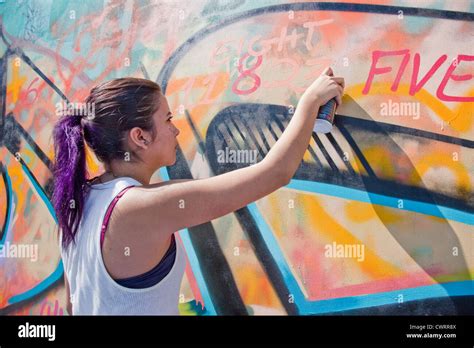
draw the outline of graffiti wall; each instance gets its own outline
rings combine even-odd
[[[348,2],[238,1],[202,0],[183,4],[177,1],[15,1],[0,2],[1,27],[0,50],[0,166],[2,177],[0,184],[0,312],[4,314],[67,315],[63,273],[56,233],[56,220],[51,203],[53,146],[52,133],[58,102],[81,102],[94,85],[108,79],[126,76],[144,77],[159,82],[168,100],[180,132],[177,164],[154,173],[153,182],[178,178],[205,178],[259,162],[281,135],[306,87],[329,65],[346,80],[345,95],[331,134],[315,133],[298,171],[287,186],[227,216],[178,232],[186,251],[188,263],[180,297],[180,312],[187,315],[245,314],[386,314],[473,314],[474,136],[474,106],[473,61],[474,3],[470,1],[352,1]],[[101,173],[101,165],[89,150],[87,163],[90,177]]]

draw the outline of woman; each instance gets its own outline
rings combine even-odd
[[[66,286],[69,302],[68,313],[84,315],[96,314],[177,315],[179,292],[185,266],[184,250],[174,237],[174,232],[218,218],[241,208],[267,195],[288,183],[297,169],[308,146],[319,107],[334,97],[340,105],[344,86],[344,78],[333,76],[332,68],[327,68],[304,93],[287,128],[262,161],[251,166],[213,177],[199,180],[176,180],[150,185],[150,178],[160,167],[173,165],[176,159],[177,137],[179,131],[171,121],[172,116],[167,100],[156,83],[147,80],[134,78],[116,79],[102,84],[92,89],[86,101],[95,109],[94,115],[68,115],[61,118],[55,126],[54,132],[55,158],[53,204],[57,215]],[[86,180],[85,149],[84,140],[104,165],[105,173],[91,180]]]

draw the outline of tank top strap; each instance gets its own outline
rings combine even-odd
[[[127,191],[133,187],[135,187],[135,185],[130,185],[132,186],[128,186],[123,189],[117,194],[109,205],[107,209],[101,229],[100,244],[100,245],[102,249],[104,239],[105,237],[105,232],[107,228],[113,208],[114,208],[118,201]]]

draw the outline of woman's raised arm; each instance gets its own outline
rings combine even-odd
[[[133,215],[133,219],[137,219],[141,222],[140,226],[151,226],[156,232],[156,225],[161,230],[170,233],[218,218],[241,208],[269,194],[288,183],[296,171],[308,146],[319,107],[334,97],[340,103],[343,92],[344,80],[339,77],[334,77],[331,69],[327,68],[304,93],[300,100],[293,116],[284,132],[262,161],[254,165],[209,178],[179,182],[164,186],[159,184],[157,186],[137,187],[124,196],[132,204],[127,204],[127,212]]]

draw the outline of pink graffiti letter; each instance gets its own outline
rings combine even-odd
[[[453,72],[460,63],[462,61],[474,61],[474,56],[468,55],[458,55],[456,59],[452,63],[449,67],[446,73],[437,90],[437,96],[440,100],[447,101],[470,102],[474,102],[474,97],[470,97],[450,96],[445,94],[444,91],[449,80],[450,79],[457,81],[464,81],[472,79],[473,74],[458,75],[454,75]]]
[[[391,67],[386,67],[380,68],[376,67],[378,60],[383,57],[387,56],[400,55],[404,55],[404,57],[398,71],[397,75],[391,88],[392,91],[396,91],[400,82],[401,77],[409,60],[410,56],[408,48],[403,50],[393,51],[374,51],[372,54],[372,64],[369,73],[369,75],[362,93],[366,94],[369,92],[373,79],[376,74],[382,74],[393,71]]]
[[[447,58],[447,55],[444,55],[438,58],[438,59],[422,79],[417,85],[417,83],[420,64],[420,56],[417,52],[414,57],[414,63],[409,92],[412,96],[420,90],[438,69],[444,62]]]

